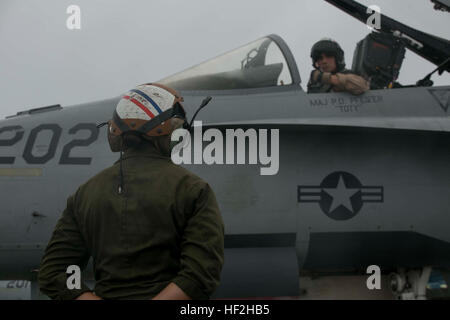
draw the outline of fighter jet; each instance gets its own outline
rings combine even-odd
[[[212,128],[226,136],[230,129],[242,129],[248,136],[244,142],[246,153],[240,164],[236,158],[237,146],[225,150],[222,162],[181,164],[209,182],[216,194],[225,224],[225,261],[221,284],[214,298],[299,296],[299,274],[362,274],[370,266],[377,265],[384,274],[392,273],[390,283],[398,298],[422,298],[431,268],[448,269],[450,263],[450,86],[432,86],[431,75],[415,84],[403,85],[396,83],[405,49],[409,49],[435,64],[437,73],[449,72],[450,42],[413,29],[382,15],[382,29],[370,34],[357,45],[353,67],[373,80],[377,86],[359,97],[342,92],[308,94],[303,90],[296,62],[287,44],[278,35],[269,35],[174,75],[155,81],[181,90],[188,117],[192,115],[205,96],[212,96],[210,104],[199,113],[197,120],[202,120],[192,130],[201,152],[211,143],[203,134]],[[67,197],[91,177],[117,160],[118,155],[110,152],[105,131],[96,125],[109,119],[121,96],[100,101],[68,107],[57,105],[23,111],[0,121],[0,280],[28,279],[36,287],[36,275],[43,252],[58,218],[64,210]],[[250,161],[250,141],[255,132],[258,142],[263,140],[263,132],[272,137],[266,151],[272,150],[271,161]],[[353,0],[329,1],[333,4],[365,22],[368,9]],[[260,172],[271,166],[272,170],[267,175]]]

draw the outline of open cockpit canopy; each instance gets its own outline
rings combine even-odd
[[[283,40],[279,36],[271,35],[252,42],[248,44],[168,77],[157,82],[179,90],[226,90],[286,86],[300,83],[300,79],[295,61],[289,49]]]

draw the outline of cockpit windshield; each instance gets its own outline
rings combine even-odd
[[[293,84],[292,77],[285,57],[276,42],[269,37],[265,37],[250,43],[239,48],[207,61],[171,76],[157,82],[179,90],[222,90],[255,88],[280,86]]]

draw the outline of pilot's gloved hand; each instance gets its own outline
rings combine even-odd
[[[321,81],[320,77],[321,79],[321,73],[323,76],[323,73],[319,70],[313,70],[311,76],[310,76],[313,83],[321,82],[320,79]]]
[[[313,82],[316,83],[326,84],[333,85],[338,85],[338,80],[336,77],[336,76],[329,72],[323,72],[319,70],[314,70],[312,73],[311,77]]]

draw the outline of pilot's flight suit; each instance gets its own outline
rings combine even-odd
[[[105,299],[148,299],[156,295],[172,281],[193,299],[207,299],[217,288],[223,263],[224,227],[214,193],[207,183],[185,169],[172,163],[167,152],[162,151],[158,144],[149,142],[143,148],[126,150],[123,159],[124,184],[123,193],[118,195],[119,162],[99,173],[79,188],[67,201],[67,207],[58,221],[41,263],[38,280],[42,292],[55,299],[73,299],[90,289],[83,283],[81,289],[69,290],[66,285],[66,270],[69,265],[78,265],[82,269],[86,266],[89,256],[93,257],[96,285],[94,294]]]
[[[327,81],[329,79],[330,73],[323,73],[322,81],[318,81],[313,79],[313,73],[317,70],[312,70],[310,78],[307,88],[308,88],[308,93],[325,93],[334,91],[337,92],[345,91],[355,95],[359,95],[370,89],[369,82],[362,77],[358,75],[347,69],[344,69],[336,73],[339,83],[336,87],[332,85]]]

